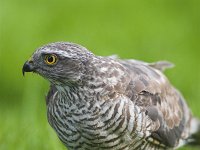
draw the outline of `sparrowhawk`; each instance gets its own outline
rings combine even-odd
[[[30,59],[26,61],[23,67],[23,73],[28,72],[33,72],[39,74],[50,82],[50,89],[46,98],[47,112],[48,120],[50,124],[56,132],[59,138],[68,149],[93,149],[101,150],[105,149],[114,150],[133,150],[175,149],[188,143],[197,143],[196,139],[199,135],[200,124],[199,120],[193,117],[183,97],[178,90],[173,87],[163,73],[164,69],[168,68],[172,66],[169,62],[163,61],[152,63],[147,63],[142,61],[132,60],[122,60],[116,57],[109,56],[107,57],[97,56],[82,46],[77,44],[66,42],[58,42],[48,44],[36,50]]]

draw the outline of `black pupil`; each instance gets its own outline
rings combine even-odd
[[[52,63],[54,60],[53,56],[49,56],[48,58],[48,62]]]

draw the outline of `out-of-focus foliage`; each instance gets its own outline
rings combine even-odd
[[[59,0],[0,0],[0,150],[63,150],[65,149],[58,139],[56,135],[47,122],[46,113],[46,109],[44,97],[48,90],[49,83],[37,75],[27,74],[26,78],[22,77],[21,69],[24,62],[28,59],[35,49],[44,44],[57,41],[70,41],[81,44],[85,46],[96,54],[101,55],[108,55],[117,54],[122,58],[130,58],[139,59],[150,62],[160,60],[168,60],[174,63],[176,67],[166,72],[171,81],[183,94],[187,100],[195,116],[200,117],[200,49],[200,1],[196,0],[142,0],[140,1],[130,0]]]

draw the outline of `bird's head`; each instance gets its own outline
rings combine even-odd
[[[25,62],[25,63],[22,70],[24,75],[25,72],[32,72],[37,73],[47,79],[54,84],[61,84],[65,82],[70,83],[74,83],[78,81],[84,73],[86,68],[86,64],[95,56],[85,48],[79,45],[73,43],[63,42],[57,42],[55,43],[51,43],[37,49],[33,54],[29,60]]]

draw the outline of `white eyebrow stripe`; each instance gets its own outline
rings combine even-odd
[[[70,54],[66,52],[61,50],[54,49],[53,51],[48,49],[44,49],[46,50],[40,50],[41,53],[44,53],[49,54],[47,53],[53,54],[57,54],[65,57],[69,57],[67,58],[74,56],[72,55],[68,55]]]

